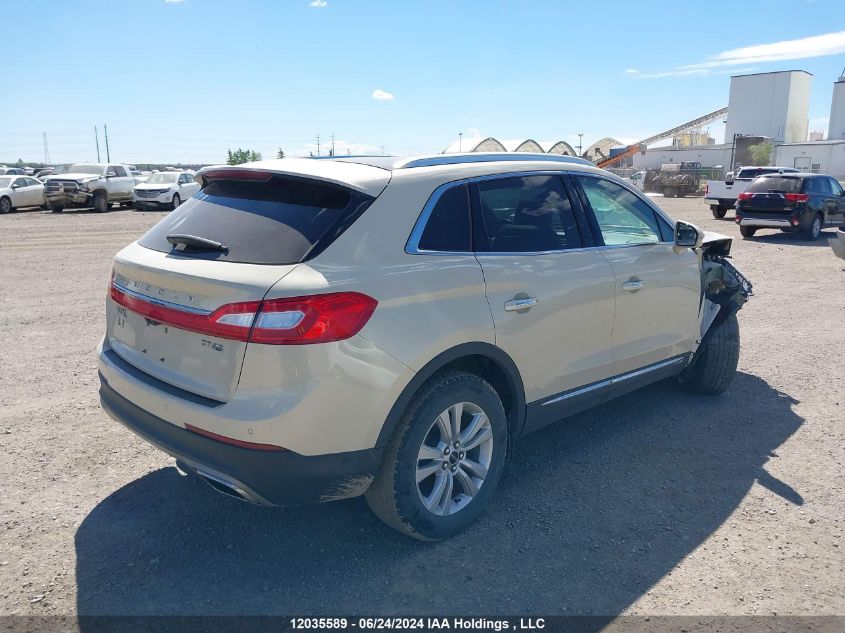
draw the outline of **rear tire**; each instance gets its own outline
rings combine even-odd
[[[821,233],[823,222],[823,218],[821,212],[814,217],[814,218],[812,223],[809,228],[805,230],[805,236],[808,241],[813,241],[817,240]]]
[[[743,238],[749,238],[754,236],[756,232],[756,227],[740,226],[740,233]]]
[[[376,516],[397,531],[423,541],[439,540],[457,534],[477,519],[494,493],[503,469],[507,450],[508,436],[506,416],[499,396],[490,384],[478,376],[462,372],[448,372],[429,381],[416,394],[401,418],[388,447],[378,473],[365,495],[367,503]],[[451,425],[457,419],[458,433]]]
[[[96,192],[93,197],[93,207],[96,213],[103,213],[107,211],[109,206],[105,192]]]
[[[706,395],[717,395],[723,393],[731,383],[736,373],[739,358],[740,342],[739,326],[736,313],[732,313],[729,317],[717,325],[697,352],[691,365],[679,376],[679,380],[685,389],[694,393]]]
[[[663,189],[663,194],[665,198],[669,198],[674,197],[676,193],[675,189],[671,187],[668,187]]]
[[[725,217],[728,208],[720,205],[711,205],[710,207],[713,217],[717,219],[721,219]]]
[[[181,203],[181,199],[179,195],[179,194],[174,194],[170,206],[171,210],[174,210],[179,207]]]
[[[13,207],[10,198],[4,196],[4,197],[0,198],[0,214],[6,214],[12,211]]]
[[[64,207],[60,205],[50,203],[48,204],[49,210],[53,213],[60,213],[63,211]]]

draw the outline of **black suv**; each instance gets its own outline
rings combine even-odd
[[[827,175],[798,173],[792,174],[783,173],[762,175],[754,179],[745,191],[738,196],[735,221],[740,225],[741,235],[745,238],[753,236],[759,228],[777,228],[784,232],[803,232],[808,240],[816,240],[824,226],[845,226],[845,192],[837,180]]]

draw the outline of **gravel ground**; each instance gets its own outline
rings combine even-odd
[[[736,237],[734,260],[755,284],[756,295],[740,313],[742,348],[739,374],[727,394],[716,398],[690,396],[668,383],[655,385],[534,434],[519,444],[491,508],[473,528],[446,542],[427,546],[402,537],[377,522],[360,499],[296,509],[262,509],[231,500],[176,472],[171,460],[108,418],[98,406],[95,348],[104,330],[103,306],[112,255],[163,215],[122,210],[106,214],[18,212],[0,219],[0,614],[282,614],[287,613],[474,614],[845,614],[843,462],[845,407],[842,385],[845,348],[845,267],[823,240],[809,244],[777,232],[742,241],[731,217],[714,221],[702,199],[658,200],[671,215]]]

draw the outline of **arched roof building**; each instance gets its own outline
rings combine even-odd
[[[609,157],[610,149],[624,145],[619,141],[611,137],[605,137],[594,143],[585,150],[584,155],[589,159],[595,161],[599,161]]]
[[[461,152],[465,153],[484,152],[512,152],[545,153],[561,155],[576,156],[576,152],[571,145],[562,140],[553,143],[536,141],[532,139],[505,140],[501,141],[493,137],[461,139],[453,142],[443,150],[443,154]]]
[[[551,146],[547,152],[549,154],[554,154],[568,156],[576,156],[576,153],[573,147],[565,141],[562,140],[555,143]]]

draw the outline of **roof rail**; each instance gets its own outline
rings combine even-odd
[[[432,156],[404,159],[394,163],[393,168],[410,168],[469,163],[527,161],[578,164],[596,166],[592,162],[578,157],[520,152],[495,152],[489,153],[443,154]]]

